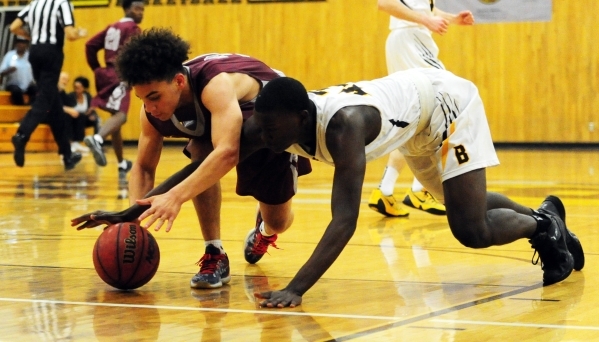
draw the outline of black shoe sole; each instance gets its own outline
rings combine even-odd
[[[376,205],[370,203],[368,204],[371,209],[387,217],[408,217],[409,213],[405,215],[392,215],[387,213],[385,209],[386,209],[385,205],[382,199],[379,199]]]
[[[557,250],[553,253],[560,253],[565,252],[566,259],[564,264],[560,264],[560,269],[557,271],[563,271],[563,273],[557,275],[554,273],[546,273],[545,267],[543,277],[543,286],[548,286],[562,281],[566,279],[572,272],[574,268],[574,259],[571,253],[567,248],[566,239],[567,241],[567,230],[564,223],[562,227],[563,221],[557,217],[554,216],[551,218],[552,224],[557,224],[559,230],[561,235],[563,236],[563,241],[560,237],[556,243]],[[547,234],[543,233],[537,238],[551,240]],[[549,280],[546,276],[550,276]],[[542,241],[538,241],[542,243]]]
[[[13,136],[11,140],[14,147],[14,153],[13,157],[16,165],[19,167],[23,167],[24,165],[25,144],[16,136]]]
[[[566,241],[567,247],[569,251],[572,255],[574,259],[574,270],[579,271],[584,267],[585,263],[584,251],[580,242],[576,235],[566,228]],[[550,213],[557,214],[561,218],[565,226],[566,222],[566,215],[565,208],[561,200],[555,196],[551,195],[546,197],[546,199],[542,202],[549,202],[554,205],[558,213],[553,213],[553,212],[544,208],[542,203],[540,210],[542,211],[546,211]]]
[[[406,196],[402,202],[404,205],[426,212],[430,214],[441,216],[445,216],[446,215],[446,211],[442,211],[438,209],[433,208],[427,209],[428,210],[423,209],[421,205],[415,206],[411,200],[410,201],[409,196]]]
[[[64,164],[65,170],[66,171],[68,171],[74,169],[77,164],[81,161],[82,157],[82,155],[78,153],[73,153],[67,162],[66,160]]]

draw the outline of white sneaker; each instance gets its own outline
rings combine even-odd
[[[82,145],[78,142],[72,142],[71,145],[71,151],[74,152],[89,153],[90,151],[91,150],[87,147]]]

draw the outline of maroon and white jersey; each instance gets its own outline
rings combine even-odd
[[[100,67],[100,64],[97,57],[97,53],[102,49],[104,49],[104,54],[105,64],[108,68],[113,66],[118,52],[123,45],[133,36],[141,33],[140,27],[130,18],[126,17],[110,25],[105,29],[97,34],[87,41],[86,46],[86,56],[88,64],[93,71]]]
[[[262,88],[268,81],[284,75],[279,71],[271,68],[262,62],[249,56],[234,54],[222,54],[212,53],[199,56],[184,63],[184,65],[192,92],[194,94],[195,110],[176,111],[169,121],[160,121],[146,112],[149,121],[164,137],[178,137],[195,138],[203,136],[205,132],[210,132],[210,122],[211,114],[202,103],[200,98],[203,90],[210,80],[221,73],[240,73],[249,75],[261,83]],[[239,104],[245,121],[253,114],[255,98],[253,100]]]

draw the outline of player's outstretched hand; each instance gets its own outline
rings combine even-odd
[[[273,308],[295,307],[301,304],[302,300],[302,297],[290,291],[286,290],[281,290],[279,291],[272,291],[257,293],[255,295],[257,299],[263,299],[259,303],[260,307]]]
[[[181,209],[182,204],[181,200],[168,191],[166,193],[142,199],[136,200],[136,203],[141,206],[150,206],[150,208],[146,210],[139,216],[139,220],[142,221],[147,218],[149,218],[142,226],[147,229],[155,223],[156,223],[154,230],[158,231],[164,224],[168,233],[171,230],[173,223]]]
[[[88,213],[78,217],[71,220],[71,226],[77,226],[77,230],[81,230],[87,228],[93,228],[102,225],[110,225],[123,222],[139,222],[132,218],[125,212],[107,212],[98,210],[91,213]]]

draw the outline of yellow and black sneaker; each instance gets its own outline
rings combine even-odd
[[[369,208],[382,214],[389,217],[405,217],[409,215],[408,211],[400,207],[399,204],[393,196],[393,195],[388,196],[384,196],[381,191],[377,187],[372,193],[369,200]]]
[[[427,191],[423,189],[422,191],[414,192],[410,189],[409,189],[403,201],[403,204],[426,212],[431,214],[438,215],[446,215],[446,211],[445,206],[434,198],[434,196]]]

